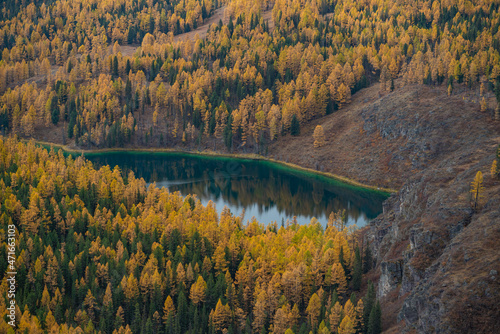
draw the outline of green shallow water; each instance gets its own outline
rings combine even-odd
[[[104,165],[117,166],[126,174],[132,170],[137,177],[142,177],[149,183],[155,182],[158,187],[166,187],[171,191],[179,191],[182,195],[195,194],[205,206],[210,200],[214,202],[219,213],[225,205],[237,216],[245,209],[245,220],[255,217],[258,221],[265,224],[276,221],[278,224],[295,219],[301,224],[309,223],[312,217],[316,217],[325,226],[330,212],[345,209],[347,223],[362,226],[382,212],[382,203],[389,195],[385,193],[358,187],[324,176],[301,170],[294,169],[278,163],[262,160],[197,155],[188,153],[133,151],[115,151],[99,153],[85,153],[85,157],[94,163],[97,168]]]

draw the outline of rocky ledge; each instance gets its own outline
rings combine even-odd
[[[487,97],[491,107],[488,112],[480,112],[479,93],[463,87],[455,89],[458,93],[448,97],[446,87],[414,86],[398,88],[392,93],[380,94],[378,84],[354,94],[351,105],[302,127],[300,136],[282,138],[270,146],[269,155],[304,166],[347,176],[364,183],[400,189],[384,203],[384,213],[371,223],[366,237],[376,257],[376,267],[371,277],[378,283],[378,294],[382,299],[384,331],[394,333],[408,332],[431,333],[492,333],[500,316],[498,283],[500,267],[500,180],[492,180],[489,170],[500,142],[500,122],[493,119],[494,99],[491,93]],[[475,212],[471,210],[469,193],[471,182],[478,170],[483,171],[485,190],[480,209]],[[317,149],[313,145],[312,133],[317,125],[323,125],[328,144]]]
[[[431,333],[494,333],[500,317],[500,279],[498,275],[500,268],[500,180],[491,178],[489,171],[499,143],[500,123],[492,121],[490,115],[472,111],[445,112],[448,119],[444,124],[438,121],[443,115],[424,110],[419,112],[428,116],[424,119],[410,114],[406,123],[400,114],[391,121],[384,120],[379,108],[373,107],[374,116],[367,112],[367,131],[377,131],[391,140],[397,140],[401,136],[407,136],[408,145],[399,149],[394,155],[401,155],[404,149],[410,149],[410,155],[424,157],[411,166],[418,171],[407,179],[400,191],[389,198],[384,205],[384,213],[371,223],[366,238],[370,243],[376,257],[378,280],[378,295],[386,305],[397,305],[394,316],[386,315],[385,329],[406,332]],[[483,172],[485,192],[478,210],[472,211],[470,203],[470,184],[478,170]],[[426,152],[422,145],[430,149]],[[416,155],[417,151],[424,155]]]

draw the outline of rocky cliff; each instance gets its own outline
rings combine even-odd
[[[500,180],[491,179],[489,172],[497,147],[500,143],[500,123],[492,119],[492,112],[480,112],[477,93],[465,90],[449,98],[444,90],[421,86],[405,87],[384,96],[379,95],[375,86],[356,95],[351,106],[316,122],[324,127],[329,140],[328,147],[314,149],[309,138],[316,123],[303,130],[302,138],[292,139],[284,145],[278,143],[273,153],[287,156],[287,152],[309,152],[302,155],[288,155],[290,161],[353,177],[361,181],[400,189],[384,203],[384,213],[370,224],[366,239],[370,243],[376,258],[375,276],[379,295],[386,310],[384,317],[384,329],[388,332],[448,333],[493,333],[500,317],[500,294],[498,273],[500,269]],[[471,209],[469,192],[471,183],[477,171],[483,171],[485,192],[479,209],[475,212]]]

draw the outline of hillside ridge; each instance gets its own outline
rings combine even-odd
[[[387,332],[416,331],[420,333],[457,333],[475,330],[479,333],[492,333],[499,315],[494,301],[499,299],[497,274],[500,270],[500,251],[496,241],[500,236],[500,181],[492,179],[489,173],[500,139],[500,122],[493,120],[491,112],[481,112],[478,104],[473,101],[476,92],[465,89],[450,97],[443,88],[418,85],[398,89],[380,97],[376,85],[355,94],[351,106],[313,122],[302,131],[303,135],[277,143],[270,151],[292,162],[348,175],[359,180],[371,179],[372,183],[388,184],[400,190],[384,203],[384,212],[370,224],[365,236],[376,256],[376,267],[372,277],[378,284],[378,296],[383,298],[384,328]],[[469,187],[477,171],[482,171],[485,178],[484,202],[479,212],[473,212],[469,202]],[[329,146],[314,149],[312,133],[316,125],[323,125]],[[299,151],[305,154],[291,154]]]

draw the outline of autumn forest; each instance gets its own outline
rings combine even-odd
[[[117,167],[96,167],[88,160],[38,145],[36,141],[48,141],[81,150],[123,147],[166,148],[189,151],[209,149],[226,153],[253,153],[266,156],[270,144],[288,136],[299,136],[303,127],[327,115],[343,112],[355,93],[378,83],[381,94],[414,84],[445,88],[450,96],[459,88],[477,92],[480,111],[500,111],[500,2],[493,0],[362,1],[332,0],[4,0],[0,4],[0,333],[287,333],[379,334],[382,330],[382,310],[368,273],[375,263],[370,248],[354,227],[345,226],[342,212],[332,212],[324,225],[314,219],[306,225],[260,222],[202,202],[195,196],[169,192]],[[8,324],[8,228],[16,225],[16,327]],[[326,145],[324,129],[318,125],[313,134],[315,149]],[[498,176],[496,164],[491,173]]]
[[[302,124],[340,109],[350,102],[352,94],[374,82],[382,82],[381,90],[393,90],[395,86],[415,83],[446,86],[451,95],[456,84],[480,89],[482,109],[490,107],[483,95],[490,90],[500,99],[500,79],[499,4],[494,1],[425,1],[421,2],[365,1],[257,1],[231,0],[226,2],[205,0],[171,1],[36,1],[26,5],[14,0],[2,3],[0,30],[0,129],[5,134],[13,133],[29,138],[48,130],[55,133],[54,140],[87,148],[117,147],[129,145],[191,148],[205,145],[265,154],[266,145],[281,136],[298,134]],[[187,34],[209,20],[216,11],[220,19],[208,27],[205,36]]]
[[[23,144],[12,138],[0,142],[0,201],[0,218],[4,237],[8,224],[18,226],[19,253],[16,260],[18,287],[17,297],[18,333],[36,333],[51,332],[73,333],[79,328],[88,333],[197,333],[286,332],[307,333],[311,330],[323,333],[380,333],[380,310],[372,283],[368,283],[364,296],[360,292],[364,273],[372,267],[372,254],[357,241],[355,230],[343,226],[341,215],[331,214],[326,229],[318,222],[303,226],[292,224],[286,226],[264,225],[254,221],[244,225],[241,217],[235,217],[226,209],[218,214],[213,205],[202,206],[193,196],[184,198],[163,188],[147,187],[143,179],[136,179],[133,174],[122,175],[118,168],[101,167],[98,171],[82,157],[75,159],[30,144]],[[8,266],[5,241],[1,249],[0,272],[5,273]],[[9,326],[4,318],[4,311],[0,325],[2,332],[8,332]]]

